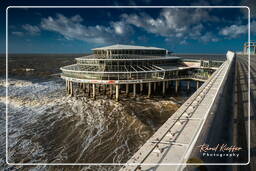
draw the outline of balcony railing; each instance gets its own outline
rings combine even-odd
[[[190,79],[195,79],[202,80],[202,81],[206,80],[210,77],[211,73],[204,72],[202,73],[191,73],[193,74],[186,73],[177,75],[176,76],[174,72],[168,72],[164,71],[166,72],[161,72],[141,73],[115,73],[117,74],[111,73],[96,74],[92,73],[88,74],[75,73],[67,72],[63,72],[62,76],[76,79],[95,80],[141,80],[141,81],[145,80],[149,80],[153,81],[169,79],[185,79],[183,80]]]

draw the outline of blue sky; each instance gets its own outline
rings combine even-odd
[[[28,8],[9,8],[8,13],[8,21],[9,53],[88,53],[92,48],[115,44],[129,44],[161,47],[179,53],[224,53],[228,50],[242,51],[243,42],[247,41],[247,9],[208,9],[160,8],[137,8],[133,9],[129,8]],[[220,0],[212,1],[202,1],[197,2],[189,1],[181,1],[177,4],[164,1],[143,0],[139,1],[122,1],[122,3],[115,1],[112,3],[105,1],[98,2],[94,4],[90,1],[86,4],[76,1],[72,4],[65,3],[68,5],[148,5],[146,6],[155,5],[247,5],[251,7],[252,12],[251,29],[252,39],[256,40],[256,32],[255,1],[233,1],[232,4],[226,4]],[[1,12],[7,5],[64,5],[45,1],[36,4],[32,4],[33,2],[26,4],[22,2],[7,3],[1,7]],[[5,42],[5,30],[1,27],[0,42]],[[0,46],[0,53],[5,53],[5,47]],[[3,25],[5,15],[2,11],[1,16]]]

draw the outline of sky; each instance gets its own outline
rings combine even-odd
[[[47,8],[21,8],[9,7],[7,11],[8,13],[8,53],[90,53],[92,48],[106,46],[114,44],[125,44],[161,47],[173,52],[182,53],[226,53],[227,50],[242,51],[243,43],[248,40],[248,8],[151,8]],[[7,1],[1,8],[0,18],[2,18],[1,23],[5,25],[5,10],[7,6],[14,5],[23,5],[28,6],[33,5],[93,5],[136,6],[169,5],[173,6],[180,5],[190,5],[194,6],[201,5],[245,5],[250,7],[252,16],[251,21],[251,39],[256,41],[256,18],[255,13],[256,1],[252,0],[233,1],[227,4],[227,1],[218,0],[204,1],[180,1],[176,4],[162,0],[158,1],[148,0],[130,1],[90,1],[86,4],[79,1],[75,1],[71,4],[62,0],[62,4],[56,2],[54,3],[45,1],[36,3],[28,1],[24,2],[20,1]],[[5,28],[0,27],[0,43],[5,44]],[[0,46],[0,53],[5,53],[5,46]]]

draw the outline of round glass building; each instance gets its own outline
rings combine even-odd
[[[61,77],[66,80],[67,85],[67,89],[70,94],[73,94],[73,83],[78,83],[80,87],[90,93],[91,91],[94,99],[96,95],[96,86],[100,89],[106,89],[107,86],[110,90],[111,96],[115,90],[116,100],[119,100],[119,92],[120,86],[126,87],[126,93],[129,93],[129,85],[133,83],[133,93],[136,97],[136,88],[139,83],[143,88],[143,84],[148,84],[145,86],[148,90],[148,97],[151,93],[151,83],[164,82],[178,77],[178,75],[187,75],[188,71],[186,70],[182,71],[182,69],[188,69],[182,63],[179,57],[168,56],[168,52],[166,49],[154,47],[135,46],[127,45],[114,45],[110,46],[92,49],[94,54],[77,58],[76,59],[76,64],[65,66],[60,68],[62,72]],[[115,86],[114,90],[111,89]]]

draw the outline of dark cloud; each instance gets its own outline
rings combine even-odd
[[[226,36],[228,38],[236,38],[240,36],[240,35],[247,34],[248,32],[248,26],[247,24],[243,25],[236,25],[234,24],[223,28],[219,31],[220,35]],[[252,21],[251,24],[251,29],[250,27],[251,33],[256,33],[256,21]]]
[[[32,35],[36,35],[40,34],[41,31],[39,27],[38,26],[34,26],[29,24],[24,24],[26,25],[22,25],[22,28],[26,31],[27,31],[28,34]]]
[[[127,41],[127,37],[132,33],[132,28],[128,26],[124,26],[126,25],[121,21],[115,22],[110,22],[110,26],[95,25],[97,26],[87,26],[82,24],[83,19],[81,16],[77,15],[70,18],[67,17],[61,14],[57,14],[57,15],[54,19],[54,17],[43,18],[41,22],[41,27],[46,30],[56,32],[62,35],[67,39],[75,39],[89,42],[98,43],[107,43],[114,42],[118,43],[122,42]]]
[[[142,28],[148,32],[151,33],[157,34],[164,37],[168,37],[187,38],[198,39],[198,36],[204,35],[204,27],[203,23],[211,21],[213,22],[217,22],[218,18],[214,16],[209,15],[208,10],[202,9],[163,9],[157,18],[154,18],[145,13],[135,14],[122,14],[122,18],[127,23],[137,27]],[[209,32],[207,36],[209,38]],[[207,40],[213,40],[212,38]],[[203,39],[204,41],[207,39]]]
[[[67,17],[62,14],[58,14],[54,17],[50,16],[41,20],[40,27],[28,25],[28,24],[22,27],[32,34],[40,33],[40,29],[57,32],[69,40],[74,39],[88,42],[104,44],[121,43],[132,43],[133,35],[135,28],[139,28],[149,33],[155,34],[162,37],[166,40],[175,40],[183,43],[183,44],[188,42],[188,40],[196,40],[204,42],[215,42],[220,40],[219,35],[231,38],[235,38],[242,34],[246,34],[246,26],[242,25],[233,25],[215,28],[216,34],[213,28],[209,29],[209,23],[217,24],[224,21],[210,13],[211,9],[201,9],[197,8],[193,9],[169,8],[161,10],[157,16],[153,17],[144,12],[138,12],[129,14],[125,13],[120,15],[120,20],[116,21],[111,21],[106,25],[96,25],[92,26],[84,24],[84,20],[79,14],[71,17]],[[252,29],[255,29],[255,22],[252,22]],[[228,21],[224,23],[229,23]]]

